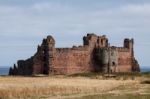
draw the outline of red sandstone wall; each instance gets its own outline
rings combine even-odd
[[[43,72],[43,59],[41,58],[43,58],[40,53],[36,53],[33,59],[33,64],[34,62],[33,67],[33,74],[42,74]]]
[[[68,71],[67,70],[68,55],[69,55],[67,50],[67,52],[60,52],[56,51],[53,58],[53,62],[52,66],[54,67],[51,67],[52,73],[60,74],[61,73],[63,74]]]
[[[130,52],[128,51],[119,51],[118,54],[118,65],[116,69],[117,72],[131,72],[132,70],[132,57]]]
[[[54,68],[53,66],[54,73],[58,73],[58,74],[62,73],[64,74],[69,73],[67,74],[76,73],[88,72],[90,71],[92,66],[90,65],[92,64],[91,61],[91,55],[88,50],[73,50],[71,49],[67,50],[59,51],[57,49],[54,57],[53,64]]]
[[[72,51],[69,56],[69,58],[68,67],[69,67],[67,71],[68,73],[83,72],[88,72],[91,68],[90,69],[91,63],[91,56],[89,52],[87,51]]]

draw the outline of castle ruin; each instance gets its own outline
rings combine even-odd
[[[9,74],[12,75],[24,75],[45,74],[47,75],[52,74],[71,74],[76,73],[97,72],[107,73],[124,72],[140,72],[140,68],[138,63],[134,56],[134,49],[133,44],[134,46],[134,40],[132,39],[126,39],[125,38],[123,47],[120,47],[110,46],[108,40],[105,35],[101,36],[98,36],[92,33],[93,34],[87,34],[87,35],[83,37],[83,46],[74,46],[71,48],[55,48],[55,41],[53,37],[51,36],[47,36],[47,38],[45,38],[40,46],[38,46],[37,51],[34,56],[26,60],[19,60],[17,63],[17,67],[15,64],[13,68],[10,68]]]

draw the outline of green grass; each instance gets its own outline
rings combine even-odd
[[[69,76],[75,77],[79,76],[90,77],[100,75],[105,75],[106,73],[92,72],[88,73],[79,73],[68,75]],[[109,75],[123,76],[137,76],[148,75],[150,73],[113,73]]]
[[[68,75],[70,77],[86,77],[96,79],[100,79],[104,80],[109,79],[124,80],[129,80],[127,79],[134,80],[138,77],[150,77],[150,75],[146,73],[117,73],[109,74],[109,77],[108,74],[100,73],[96,72],[98,73],[94,72],[90,72],[92,73],[80,73]]]

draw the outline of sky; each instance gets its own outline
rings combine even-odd
[[[11,66],[15,63],[20,59],[26,59],[34,55],[37,49],[38,44],[41,44],[43,38],[44,38],[48,35],[52,35],[56,41],[56,47],[71,47],[74,45],[82,45],[83,42],[82,37],[88,33],[94,33],[98,35],[106,35],[109,39],[111,45],[119,46],[123,46],[123,42],[124,38],[134,38],[135,44],[134,43],[135,50],[135,56],[141,66],[150,67],[149,57],[150,45],[150,0],[0,0],[0,66]]]

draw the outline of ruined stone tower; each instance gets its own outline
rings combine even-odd
[[[87,35],[83,37],[83,46],[74,46],[71,48],[55,48],[55,41],[53,37],[51,36],[47,36],[47,38],[43,39],[43,40],[42,44],[38,46],[37,51],[34,56],[26,60],[21,60],[17,62],[17,67],[15,64],[15,67],[10,69],[10,75],[22,75],[43,74],[47,74],[45,75],[52,74],[70,74],[75,73],[96,72],[110,73],[119,72],[140,72],[140,69],[137,61],[134,56],[134,40],[132,39],[126,39],[125,38],[123,47],[120,47],[110,46],[108,40],[105,35],[99,36],[96,35],[92,33],[93,34],[87,34]]]

